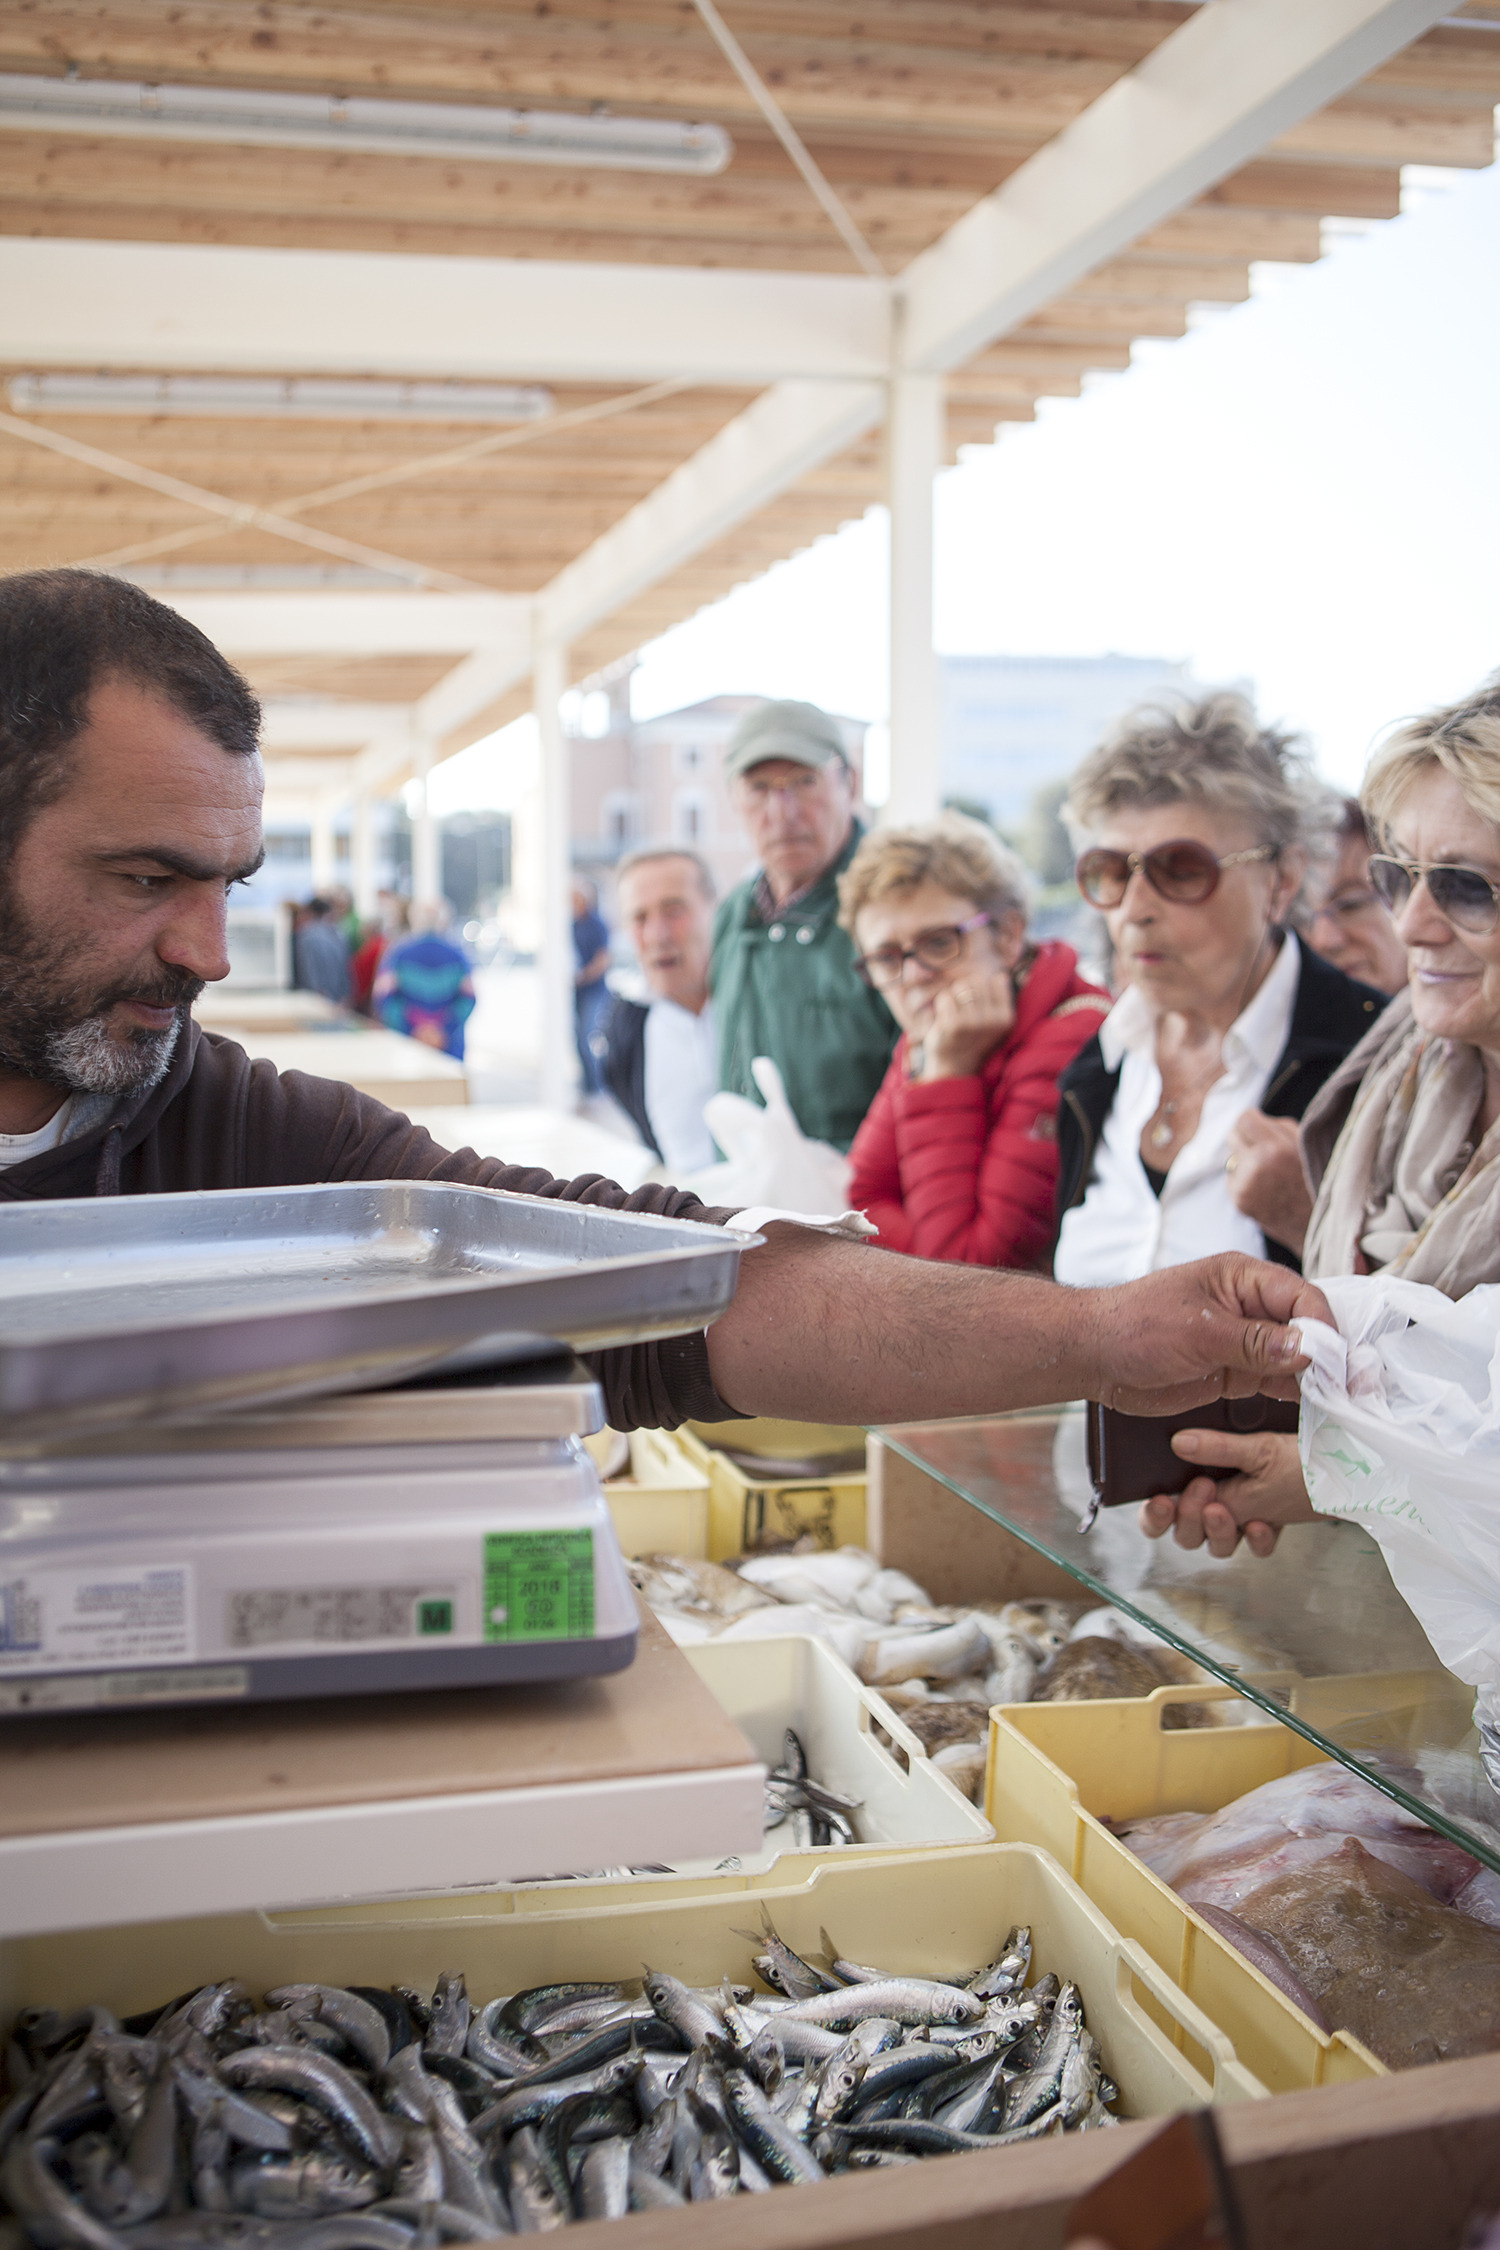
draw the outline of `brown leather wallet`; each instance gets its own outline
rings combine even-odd
[[[1179,1494],[1193,1478],[1202,1474],[1219,1481],[1234,1473],[1231,1469],[1190,1463],[1173,1452],[1170,1440],[1179,1429],[1200,1428],[1247,1434],[1262,1431],[1296,1434],[1300,1404],[1259,1395],[1222,1400],[1176,1415],[1147,1418],[1089,1402],[1086,1419],[1088,1469],[1098,1506],[1119,1506],[1160,1494]]]

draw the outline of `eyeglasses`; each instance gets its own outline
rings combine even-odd
[[[1393,917],[1403,912],[1419,884],[1424,882],[1434,908],[1456,927],[1474,934],[1489,934],[1500,924],[1500,889],[1476,869],[1446,864],[1425,866],[1382,855],[1371,857],[1368,868],[1370,882]]]
[[[1352,921],[1363,914],[1382,907],[1382,901],[1375,889],[1363,889],[1345,893],[1326,899],[1306,913],[1305,920],[1309,928],[1321,918],[1326,917],[1337,923]]]
[[[969,934],[993,923],[994,916],[982,911],[958,925],[938,926],[919,933],[912,946],[904,948],[891,944],[855,958],[853,965],[861,980],[873,987],[894,985],[903,979],[907,961],[914,960],[927,969],[937,970],[957,959],[964,949]]]
[[[788,797],[795,801],[809,799],[818,793],[823,786],[827,768],[803,768],[785,779],[774,781],[759,775],[753,770],[737,777],[735,785],[743,800],[756,809],[764,808],[775,797]]]
[[[1277,848],[1268,845],[1218,857],[1206,846],[1192,839],[1172,840],[1139,855],[1097,846],[1078,859],[1074,875],[1085,898],[1098,909],[1112,909],[1122,902],[1134,872],[1141,871],[1152,888],[1168,902],[1193,905],[1204,903],[1217,889],[1222,869],[1277,858]]]

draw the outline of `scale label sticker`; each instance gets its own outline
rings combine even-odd
[[[184,1563],[141,1567],[48,1568],[28,1571],[0,1581],[0,1672],[16,1673],[176,1663],[194,1658],[193,1565]]]
[[[484,1634],[487,1642],[513,1642],[592,1637],[594,1625],[593,1535],[590,1529],[552,1532],[538,1531],[488,1534],[484,1541]]]
[[[0,1712],[41,1712],[223,1700],[247,1696],[251,1675],[247,1666],[193,1667],[148,1671],[105,1672],[33,1679],[0,1679]]]
[[[399,1642],[455,1636],[457,1601],[453,1586],[410,1585],[326,1586],[235,1590],[227,1596],[226,1635],[229,1647],[237,1649],[297,1643],[326,1645],[376,1642]]]

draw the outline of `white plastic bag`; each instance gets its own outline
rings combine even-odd
[[[1357,1522],[1382,1546],[1393,1579],[1446,1667],[1480,1691],[1480,1716],[1500,1715],[1500,1285],[1483,1285],[1455,1303],[1436,1288],[1377,1276],[1319,1281],[1338,1322],[1338,1336],[1321,1323],[1300,1323],[1313,1363],[1303,1375],[1299,1446],[1307,1489],[1317,1511]]]
[[[761,1206],[802,1214],[836,1214],[845,1211],[850,1168],[847,1159],[829,1144],[808,1139],[797,1124],[778,1068],[768,1057],[756,1057],[751,1071],[765,1099],[765,1106],[731,1092],[716,1093],[705,1103],[704,1118],[727,1161],[678,1184],[692,1189],[711,1205]]]

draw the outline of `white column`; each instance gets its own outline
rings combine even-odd
[[[890,521],[890,793],[881,818],[887,826],[929,819],[939,811],[939,674],[933,642],[933,488],[944,450],[944,382],[941,376],[899,373],[891,379],[887,439],[887,490]]]
[[[429,772],[432,761],[430,745],[421,744],[415,759],[415,777],[419,785],[412,816],[412,903],[428,903],[442,898],[440,841],[438,827],[430,807]]]
[[[337,801],[324,795],[314,801],[311,820],[311,846],[312,886],[315,893],[327,893],[337,882],[336,838],[334,820]]]
[[[542,823],[542,920],[540,953],[540,1091],[544,1106],[570,1108],[577,1081],[572,925],[572,827],[570,746],[562,726],[560,703],[567,684],[567,650],[561,643],[541,642],[534,653],[534,695],[540,742]]]
[[[378,882],[373,803],[368,791],[360,790],[352,802],[351,875],[356,914],[364,921],[374,916],[378,901]]]

